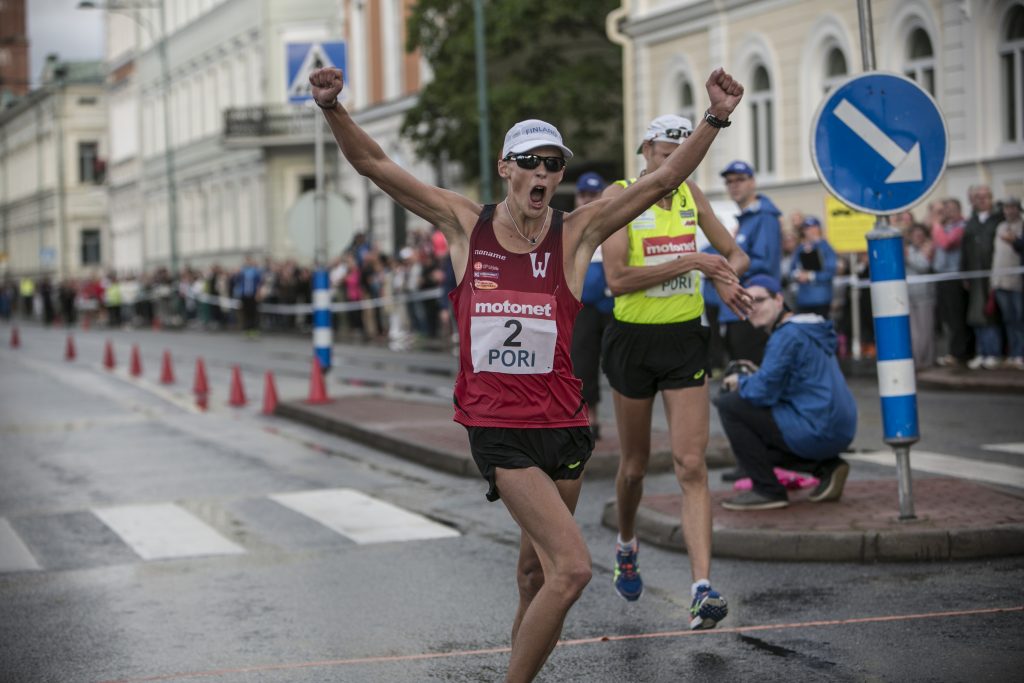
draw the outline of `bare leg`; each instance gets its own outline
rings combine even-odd
[[[591,577],[591,559],[585,542],[569,507],[569,500],[575,505],[583,481],[561,481],[557,484],[537,468],[514,470],[496,468],[496,483],[507,508],[526,536],[531,552],[520,558],[518,570],[527,569],[532,576],[526,582],[529,589],[538,583],[529,554],[536,556],[542,573],[538,587],[525,605],[521,603],[513,630],[512,652],[506,679],[509,683],[532,681],[556,644],[567,612],[580,596]],[[525,581],[520,581],[521,597]]]
[[[613,398],[621,452],[616,479],[616,492],[619,533],[622,538],[628,540],[635,537],[635,522],[637,511],[643,494],[643,480],[646,473],[650,455],[651,433],[651,420],[653,399],[631,399],[613,390]]]
[[[712,524],[709,487],[705,454],[709,436],[709,390],[706,382],[702,387],[666,390],[662,391],[669,427],[675,473],[682,490],[681,523],[694,581],[709,577],[710,567]]]

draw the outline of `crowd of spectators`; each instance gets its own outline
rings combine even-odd
[[[891,217],[891,224],[904,234],[907,275],[938,275],[937,281],[909,283],[914,361],[918,368],[959,365],[971,370],[1009,368],[1024,370],[1024,277],[1011,271],[1021,265],[1024,240],[1019,199],[1008,198],[995,203],[989,186],[970,187],[968,216],[956,197],[933,201],[919,218],[907,210]],[[309,305],[312,300],[312,266],[291,260],[249,259],[232,269],[213,264],[203,269],[186,267],[177,278],[164,268],[139,275],[96,274],[91,277],[54,282],[49,276],[0,281],[0,320],[16,315],[51,325],[161,326],[284,332],[308,332],[312,317],[307,311],[283,312],[275,306]],[[332,317],[338,338],[386,343],[393,349],[406,349],[425,339],[446,342],[454,337],[445,293],[455,286],[455,277],[441,231],[414,230],[394,257],[360,233],[329,265],[332,301],[353,304]],[[853,296],[859,297],[859,340],[863,358],[875,356],[869,288],[850,289],[847,277],[851,263],[861,281],[869,280],[867,254],[837,255],[830,246],[820,219],[796,211],[784,222],[766,197],[756,192],[752,168],[732,169],[727,181],[746,175],[751,179],[741,218],[768,214],[773,224],[756,230],[773,234],[778,223],[778,267],[768,274],[780,273],[787,307],[797,313],[816,313],[836,324],[839,358],[851,355]],[[736,342],[713,345],[713,365],[719,369],[736,355]],[[708,299],[709,323],[726,328],[729,322],[717,319],[714,296]],[[767,239],[752,232],[741,244],[750,251]],[[970,276],[977,271],[995,271],[991,275]]]
[[[16,280],[9,277],[0,282],[0,320],[13,316],[41,321],[44,325],[134,327],[188,327],[212,330],[241,330],[250,336],[265,332],[307,332],[310,327],[313,267],[293,260],[254,259],[251,255],[233,269],[214,264],[202,269],[186,266],[176,278],[165,267],[140,275],[95,274],[87,278],[65,280],[55,284],[49,276]],[[389,257],[361,233],[328,266],[333,303],[356,304],[333,316],[336,332],[344,339],[389,341],[393,347],[407,348],[420,339],[448,339],[450,325],[444,293],[455,281],[445,243],[439,231],[413,230],[397,258]],[[279,306],[306,306],[304,310],[283,312]],[[384,305],[376,305],[376,299],[384,299]]]

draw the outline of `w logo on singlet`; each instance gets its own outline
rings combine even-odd
[[[537,254],[531,251],[530,256],[534,278],[545,278],[550,256],[550,252],[544,252],[544,259],[542,264],[538,264],[537,258]]]

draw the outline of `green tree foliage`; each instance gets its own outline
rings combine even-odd
[[[497,159],[506,130],[519,120],[538,117],[556,125],[578,157],[609,151],[617,157],[621,146],[621,49],[606,38],[605,16],[621,4],[616,0],[484,0],[490,135],[493,159]],[[401,134],[412,140],[420,157],[436,162],[444,158],[460,163],[468,180],[479,178],[478,117],[476,85],[473,0],[420,0],[409,17],[407,51],[419,49],[433,71],[433,80],[422,89],[417,105],[406,113]]]

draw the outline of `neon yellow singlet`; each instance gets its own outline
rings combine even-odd
[[[670,261],[681,255],[697,252],[696,233],[698,222],[698,208],[685,181],[672,196],[671,208],[666,211],[655,204],[627,226],[629,242],[628,265],[638,267],[651,266]],[[700,317],[704,308],[700,271],[693,270],[652,287],[615,297],[613,314],[615,319],[625,322],[643,324],[665,324],[689,321]],[[626,187],[636,180],[618,180],[616,184]]]

